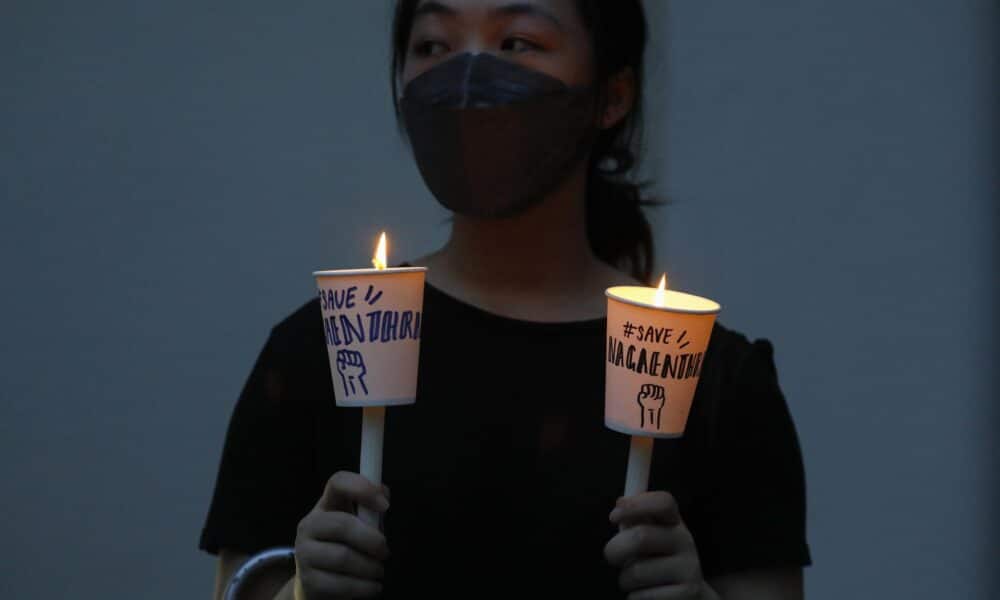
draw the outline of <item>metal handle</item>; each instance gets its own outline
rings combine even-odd
[[[239,600],[239,595],[250,576],[260,569],[274,565],[290,562],[294,565],[294,548],[288,547],[277,547],[262,551],[254,555],[243,564],[230,579],[223,597],[226,600]]]

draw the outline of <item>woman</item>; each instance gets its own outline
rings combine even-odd
[[[805,539],[804,476],[796,434],[777,382],[771,346],[765,339],[753,342],[717,323],[712,335],[684,438],[656,441],[649,492],[619,499],[629,439],[603,427],[605,288],[651,281],[652,240],[636,186],[627,181],[640,114],[646,24],[639,0],[400,0],[394,23],[393,84],[399,116],[425,181],[438,200],[454,212],[450,240],[435,253],[409,262],[428,267],[417,404],[391,410],[386,424],[385,486],[374,485],[357,474],[360,411],[336,408],[317,301],[311,301],[273,328],[234,411],[200,548],[220,555],[216,596],[234,568],[255,552],[274,546],[295,546],[297,575],[282,574],[270,582],[280,598],[471,597],[499,594],[518,597],[737,598],[802,598],[801,567],[811,563]],[[385,514],[382,531],[364,524],[355,514],[358,504]]]

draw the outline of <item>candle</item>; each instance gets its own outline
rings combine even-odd
[[[362,407],[362,432],[359,473],[376,484],[381,483],[385,406],[411,404],[415,402],[422,317],[423,295],[426,267],[387,267],[387,238],[382,232],[372,261],[375,268],[315,271],[323,321],[323,326],[337,406]],[[359,518],[371,525],[379,527],[378,514],[364,507],[359,507]]]
[[[607,289],[608,307],[606,365],[605,424],[611,429],[631,436],[625,491],[627,497],[647,490],[654,438],[671,438],[683,435],[711,331],[720,306],[712,300],[668,289],[665,274],[657,288],[641,286],[620,286]]]

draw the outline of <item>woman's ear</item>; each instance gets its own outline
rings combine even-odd
[[[631,67],[626,67],[609,78],[606,84],[607,99],[601,119],[601,127],[606,130],[617,124],[628,115],[634,105],[636,84],[634,72]]]

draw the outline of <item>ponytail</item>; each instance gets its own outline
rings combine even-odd
[[[662,203],[642,196],[648,182],[633,182],[628,174],[637,166],[637,154],[641,149],[643,77],[643,59],[647,36],[647,24],[641,2],[637,0],[617,0],[613,3],[600,0],[577,0],[577,7],[585,24],[590,31],[598,81],[605,81],[627,69],[632,70],[635,100],[629,114],[614,126],[600,133],[593,149],[588,170],[586,193],[586,222],[588,238],[594,254],[603,261],[615,267],[627,270],[634,278],[646,283],[651,282],[655,253],[652,230],[642,208]]]
[[[659,205],[657,201],[642,198],[641,192],[645,185],[622,181],[613,181],[596,169],[591,169],[588,175],[586,194],[586,223],[588,239],[593,252],[601,260],[611,265],[628,271],[634,278],[648,284],[651,280],[654,260],[654,246],[652,230],[642,208],[644,206]]]

